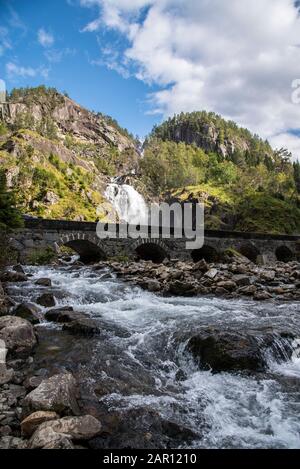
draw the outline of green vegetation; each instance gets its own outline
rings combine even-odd
[[[32,252],[27,255],[26,262],[31,265],[43,265],[48,264],[54,261],[57,257],[57,255],[55,251],[50,247],[45,247],[47,248],[42,248],[33,250]]]
[[[0,168],[0,227],[3,231],[3,229],[11,229],[16,228],[22,226],[22,218],[19,212],[15,206],[15,194],[11,191],[7,190],[6,180],[6,176],[4,170]]]
[[[170,119],[154,129],[144,146],[144,156],[141,163],[143,181],[153,196],[163,199],[170,196],[181,201],[199,201],[205,204],[206,227],[213,229],[234,229],[244,231],[283,233],[294,233],[300,231],[300,163],[291,163],[291,154],[285,149],[273,151],[268,143],[263,141],[245,129],[240,128],[232,122],[228,122],[213,113],[196,112],[189,114],[181,114]],[[220,152],[220,140],[227,149],[227,153]],[[194,144],[187,144],[185,140],[189,141],[194,140]],[[231,153],[227,148],[234,148]]]

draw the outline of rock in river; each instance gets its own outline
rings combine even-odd
[[[221,331],[212,328],[203,330],[189,340],[187,348],[202,368],[210,368],[213,372],[250,370],[257,371],[263,370],[265,365],[264,358],[259,343],[253,335],[249,334],[242,334],[235,331]]]
[[[32,325],[25,319],[14,316],[4,316],[0,318],[0,338],[5,342],[9,352],[14,355],[16,354],[20,354],[25,356],[30,354],[37,342],[35,334]]]
[[[40,309],[35,305],[31,303],[24,302],[24,303],[19,304],[15,310],[14,309],[13,314],[24,319],[28,320],[30,323],[34,324],[38,324],[40,321],[40,314],[39,316]]]
[[[65,415],[76,414],[79,412],[76,396],[77,389],[76,388],[76,382],[71,373],[64,373],[55,375],[45,380],[35,389],[28,394],[24,400],[24,407],[30,412],[39,410],[52,411]]]

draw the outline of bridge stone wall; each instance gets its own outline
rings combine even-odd
[[[63,244],[71,247],[82,255],[92,252],[102,253],[107,258],[126,255],[130,258],[136,257],[136,250],[142,245],[151,243],[153,249],[157,248],[165,253],[169,259],[191,260],[193,252],[185,248],[186,238],[175,239],[173,234],[170,239],[151,239],[150,234],[147,238],[129,239],[116,238],[99,239],[96,234],[96,223],[91,223],[48,220],[39,220],[27,220],[24,229],[15,232],[13,238],[13,245],[19,253],[20,261],[24,261],[29,254],[38,250],[42,250],[49,246],[58,251]],[[227,249],[232,248],[249,257],[248,253],[256,256],[259,263],[267,264],[277,260],[276,253],[278,249],[288,251],[293,258],[300,258],[300,236],[274,235],[217,231],[206,231],[204,247],[210,249],[219,254]]]

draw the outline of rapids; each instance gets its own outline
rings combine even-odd
[[[291,360],[277,362],[271,349],[268,354],[269,370],[264,373],[243,374],[223,373],[216,374],[198,369],[185,349],[186,341],[202,326],[229,326],[237,330],[273,328],[292,330],[300,335],[300,304],[258,303],[252,301],[199,297],[193,298],[161,297],[117,280],[108,270],[96,272],[92,267],[66,267],[27,267],[27,273],[32,274],[31,281],[11,287],[10,293],[16,301],[33,300],[44,290],[33,283],[37,278],[46,277],[52,280],[52,290],[59,305],[69,305],[98,320],[101,326],[101,335],[91,338],[82,338],[61,332],[61,326],[45,322],[38,326],[41,341],[35,358],[38,369],[66,367],[76,372],[86,387],[85,406],[96,406],[100,416],[120,416],[126,424],[113,426],[113,436],[102,443],[103,447],[137,447],[152,438],[148,434],[141,440],[145,420],[153,418],[153,447],[212,448],[300,448],[300,375],[299,340],[292,344],[294,352]],[[96,389],[98,394],[91,405],[91,391]],[[174,433],[170,427],[165,422],[172,422]],[[171,437],[166,440],[165,431]]]

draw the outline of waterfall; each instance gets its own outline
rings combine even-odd
[[[105,192],[105,196],[115,209],[121,222],[126,222],[132,224],[148,225],[148,207],[142,195],[131,186],[126,184],[121,184],[116,181],[119,179],[114,179],[114,181],[109,184]]]

